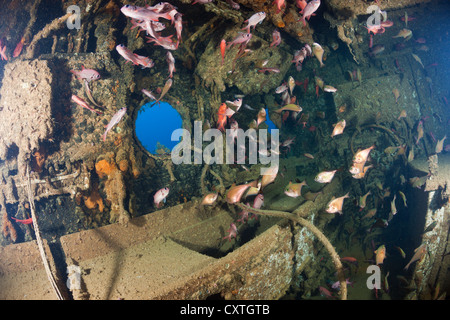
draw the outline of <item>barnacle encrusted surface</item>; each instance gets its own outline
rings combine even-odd
[[[18,149],[18,158],[19,172],[25,172],[26,160],[33,151],[39,149],[39,142],[49,138],[52,134],[53,128],[51,104],[52,94],[52,75],[47,61],[41,60],[17,61],[6,65],[4,72],[3,83],[0,93],[1,97],[0,102],[0,117],[1,121],[0,130],[0,159],[5,159],[8,154],[8,150],[15,145]]]

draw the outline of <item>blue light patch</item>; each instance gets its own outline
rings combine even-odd
[[[182,119],[179,113],[169,104],[165,102],[160,102],[160,105],[149,102],[141,107],[136,118],[135,127],[136,136],[144,148],[154,155],[160,153],[156,151],[158,142],[161,150],[161,145],[167,148],[171,151],[174,146],[178,144],[179,141],[171,141],[171,135],[174,130],[182,128]]]

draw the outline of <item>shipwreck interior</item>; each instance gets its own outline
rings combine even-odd
[[[450,2],[436,0],[360,1],[322,0],[315,14],[303,23],[296,1],[287,0],[280,10],[274,1],[218,0],[192,4],[192,0],[167,0],[182,17],[182,24],[171,23],[166,15],[161,33],[175,49],[164,49],[138,21],[124,14],[124,6],[156,6],[156,1],[85,0],[75,1],[11,1],[2,9],[0,28],[0,82],[0,299],[130,300],[135,299],[255,299],[444,300],[450,295],[450,146],[445,140],[450,133],[450,60]],[[219,138],[204,140],[204,132],[217,132],[223,118],[227,130],[238,124],[242,130],[278,129],[280,141],[275,172],[260,171],[271,164],[242,162],[196,163],[195,155],[225,156],[226,143],[210,152]],[[373,34],[366,26],[374,4],[387,15],[382,33]],[[263,11],[266,19],[250,28],[251,40],[243,47],[232,43],[245,29],[250,16]],[[172,150],[182,140],[193,149],[188,162],[173,163]],[[362,177],[350,173],[355,157],[368,147]],[[381,287],[369,289],[367,267],[379,266]],[[120,44],[132,51],[131,59],[150,57],[142,67],[128,61],[117,49]],[[308,44],[314,51],[298,64],[295,55]],[[81,70],[96,70],[100,77],[87,80],[75,74]],[[172,131],[185,129],[191,136],[171,142]],[[332,181],[318,182],[318,173],[333,170]],[[342,197],[340,210],[330,213],[330,202]],[[277,90],[284,84],[290,94],[287,104]],[[281,44],[272,45],[274,29],[281,31]],[[168,51],[174,56],[175,69],[171,71]],[[168,193],[160,202],[157,195],[167,187]],[[112,122],[122,108],[127,108],[117,122]],[[191,141],[199,135],[203,140],[200,146]],[[345,130],[335,135],[343,119]],[[81,96],[88,107],[74,101]],[[78,13],[68,9],[72,5],[80,9]],[[79,18],[79,28],[71,28]],[[201,132],[194,133],[201,122]]]

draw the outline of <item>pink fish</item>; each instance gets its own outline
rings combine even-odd
[[[384,21],[383,20],[380,24],[380,26],[385,28],[393,26],[394,23],[392,22],[394,21],[388,20]]]
[[[99,79],[100,78],[100,74],[95,70],[91,69],[87,69],[83,66],[82,65],[81,70],[70,70],[70,72],[77,76],[79,80],[85,80],[88,82]]]
[[[6,55],[6,45],[2,47],[2,44],[0,40],[0,55],[2,60],[8,60],[7,56]]]
[[[270,43],[270,47],[276,46],[280,45],[281,41],[281,37],[280,32],[276,29],[275,29],[272,34],[273,38],[273,40],[271,44]]]
[[[132,62],[133,64],[137,65],[140,64],[136,61],[136,57],[134,53],[125,46],[121,44],[120,44],[116,46],[116,48],[117,52],[125,59],[128,61]]]
[[[333,283],[331,287],[336,290],[340,289],[340,281],[335,281],[337,282]],[[349,278],[346,279],[346,284],[349,285],[351,285],[353,288],[353,282],[351,282],[350,283]]]
[[[279,94],[284,92],[288,90],[288,86],[286,84],[282,84],[282,85],[278,87],[275,89],[275,93]]]
[[[231,238],[236,238],[237,234],[237,228],[235,224],[231,222],[230,227],[227,231],[229,234],[226,236],[222,238],[225,239],[229,239],[227,240],[231,241]]]
[[[153,60],[147,57],[134,54],[135,57],[134,60],[136,63],[142,66],[142,69],[147,68],[151,68],[155,65],[154,64]]]
[[[168,64],[169,74],[169,78],[172,78],[173,76],[173,72],[175,72],[176,71],[175,66],[175,60],[173,56],[170,51],[167,51],[166,56],[166,60]]]
[[[246,27],[242,28],[242,30],[246,29],[248,34],[249,33],[250,33],[251,26],[252,27],[256,28],[255,27],[257,24],[262,23],[266,16],[266,13],[262,11],[254,14],[247,20],[243,21],[246,22],[248,22],[248,25]]]
[[[119,123],[122,118],[126,113],[127,109],[128,108],[124,107],[119,110],[119,111],[115,113],[108,124],[106,129],[103,135],[102,136],[103,141],[107,140],[106,139],[107,133],[118,123]]]
[[[126,5],[121,8],[121,12],[126,16],[137,20],[149,20],[158,21],[159,18],[164,18],[168,20],[171,20],[171,16],[166,12],[162,13],[158,13],[153,10],[147,9],[147,8],[130,5]]]
[[[311,0],[306,6],[303,10],[303,15],[302,17],[303,25],[306,26],[306,20],[304,19],[308,19],[309,20],[310,18],[319,7],[321,3],[320,0]]]
[[[305,0],[296,0],[296,4],[298,8],[300,8],[301,11],[298,13],[303,14],[303,11],[304,9],[307,5],[307,1]]]
[[[303,63],[304,59],[308,56],[308,52],[306,47],[303,47],[302,49],[295,51],[294,56],[294,60],[293,58],[292,63],[295,63],[296,67],[298,67],[298,65]]]
[[[241,211],[238,215],[241,217],[238,220],[237,218],[237,222],[246,223],[247,220],[248,222],[249,216],[248,218],[249,212],[246,210]],[[247,204],[248,206],[248,203]]]
[[[176,30],[178,42],[182,43],[181,42],[181,35],[183,26],[182,25],[182,15],[181,13],[177,13],[174,18],[174,25]]]
[[[319,286],[319,290],[321,295],[326,297],[327,298],[335,298],[329,290],[321,286]]]
[[[171,39],[173,36],[174,35],[169,35],[171,36],[165,37],[153,38],[147,37],[148,41],[146,42],[149,43],[153,42],[158,45],[168,50],[176,50],[178,47],[179,43],[178,41],[174,41]]]
[[[196,0],[191,4],[193,5],[198,3],[200,4],[204,4],[209,3],[215,1],[213,0]]]
[[[170,189],[166,187],[157,191],[154,196],[154,203],[158,209],[161,205],[161,202],[166,202],[166,197],[168,196]]]
[[[102,113],[94,109],[88,105],[86,101],[85,101],[81,98],[75,95],[72,95],[71,99],[77,104],[82,107],[98,114],[99,115],[103,114]]]
[[[369,30],[368,31],[368,33],[372,32],[374,34],[380,34],[385,32],[385,28],[383,26],[379,25],[372,25],[370,26],[368,27],[370,28],[365,27],[364,25],[364,27]]]
[[[282,8],[285,8],[286,6],[285,0],[275,0],[273,3],[276,5],[277,9],[276,13],[277,15],[280,11],[281,13]]]

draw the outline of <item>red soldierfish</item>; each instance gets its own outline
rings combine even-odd
[[[272,34],[273,38],[273,40],[271,44],[270,43],[270,47],[275,46],[275,47],[279,45],[280,45],[281,41],[281,36],[280,32],[276,29],[275,29]]]
[[[161,204],[161,202],[166,202],[166,197],[168,196],[170,189],[166,187],[167,188],[163,188],[157,191],[154,196],[154,204],[155,204],[157,208],[159,208]]]
[[[248,25],[246,27],[242,28],[242,30],[246,29],[248,34],[250,31],[251,27],[255,27],[258,23],[262,23],[266,16],[266,13],[262,11],[260,12],[258,12],[253,15],[247,20],[243,21],[246,22],[248,22]]]
[[[281,11],[284,6],[285,9],[286,5],[285,0],[275,0],[274,3],[277,7],[277,9],[276,14],[277,14]]]
[[[79,80],[85,80],[88,82],[99,79],[100,78],[100,74],[95,70],[91,69],[87,69],[83,66],[82,65],[81,70],[70,70],[70,72],[77,76]]]
[[[116,46],[116,49],[121,56],[128,61],[132,62],[132,63],[136,65],[140,64],[136,61],[136,57],[133,52],[123,45],[121,44],[120,44]]]
[[[130,5],[125,5],[120,9],[123,14],[128,17],[138,20],[142,21],[143,20],[149,20],[158,21],[160,17],[161,18],[164,18],[168,20],[171,20],[171,15],[170,17],[169,12],[159,13],[156,12],[147,8]]]
[[[175,59],[169,50],[168,52],[167,50],[166,56],[166,60],[168,64],[169,74],[169,78],[172,78],[173,76],[173,72],[175,72],[176,71],[175,66]]]
[[[174,22],[174,24],[176,31],[178,42],[181,42],[181,35],[183,26],[182,25],[182,14],[177,12],[174,17],[175,24]]]
[[[32,222],[32,218],[24,219],[26,220],[17,219],[14,217],[10,217],[17,222],[24,224],[31,224]]]
[[[319,7],[321,3],[320,0],[311,0],[306,6],[303,10],[303,15],[302,17],[303,25],[306,26],[306,20],[304,19],[308,19],[309,20],[310,18]]]
[[[0,55],[2,60],[8,60],[7,56],[6,55],[6,44],[3,48],[2,45],[1,40],[0,42]]]
[[[124,107],[114,114],[114,115],[111,119],[103,135],[102,136],[103,141],[107,140],[106,139],[107,133],[118,123],[119,123],[122,118],[126,113],[127,109],[128,108]]]
[[[153,42],[158,45],[168,50],[176,50],[178,47],[179,43],[180,42],[171,40],[171,39],[173,35],[171,35],[167,37],[160,37],[156,39],[147,37],[148,41],[146,42],[149,43]]]
[[[155,65],[154,64],[153,60],[147,57],[134,54],[135,57],[134,60],[136,63],[142,66],[142,69],[147,68],[151,68]]]
[[[222,60],[221,65],[225,64],[224,63],[224,61],[226,46],[226,40],[224,39],[222,39],[220,43],[220,48]]]
[[[304,8],[308,5],[307,4],[306,0],[296,0],[296,3],[297,7],[301,9],[302,10],[298,13],[303,14],[303,12]]]
[[[86,101],[85,101],[81,98],[75,95],[72,95],[71,99],[77,104],[82,107],[87,109],[100,115],[103,113],[101,112],[96,110],[89,106]]]
[[[25,39],[23,36],[20,41],[17,45],[13,53],[13,57],[15,57],[19,56],[22,50]]]

